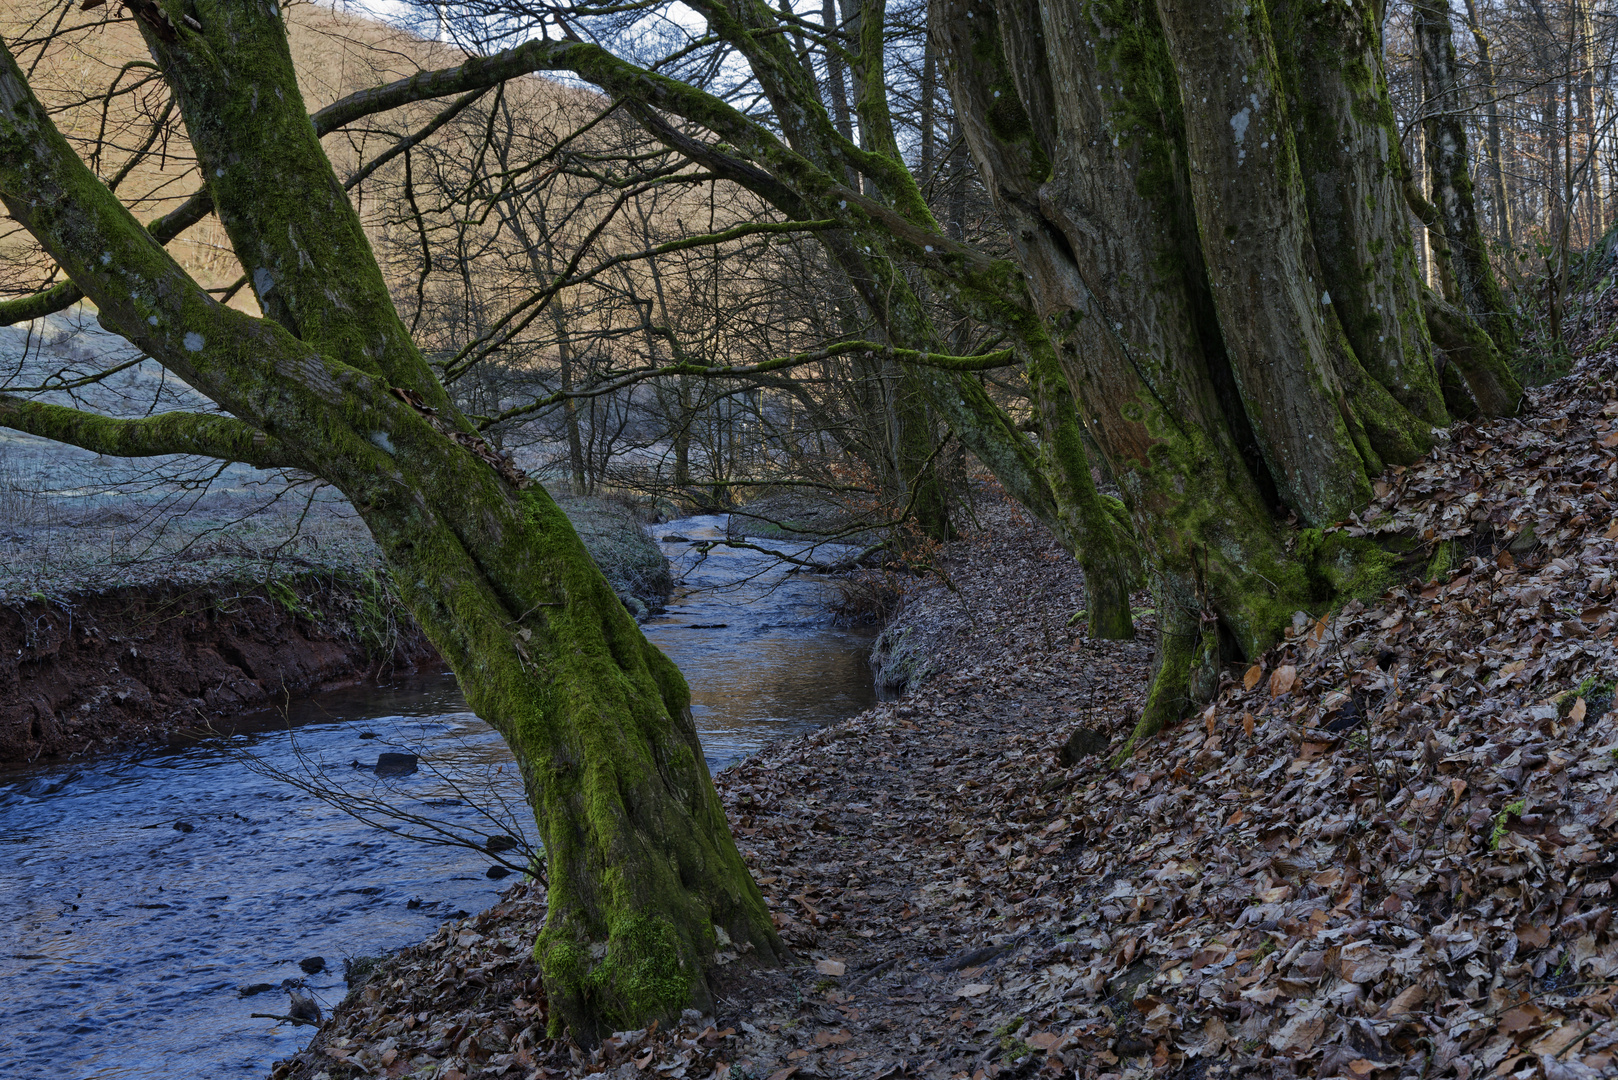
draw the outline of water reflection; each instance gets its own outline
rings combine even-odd
[[[683,519],[653,528],[680,584],[666,614],[645,624],[646,635],[678,664],[692,689],[693,712],[711,769],[722,768],[771,740],[798,734],[862,711],[876,700],[868,656],[874,630],[835,628],[827,614],[824,580],[813,574],[792,572],[792,567],[758,551],[717,546],[706,548],[704,542],[725,540],[727,518],[721,514]],[[826,544],[814,550],[802,543],[759,542],[759,546],[825,561],[834,560],[843,550]]]
[[[239,998],[237,987],[302,976],[298,961],[318,954],[330,967],[307,982],[328,1008],[342,998],[341,960],[417,942],[444,919],[489,905],[501,886],[485,876],[492,857],[463,848],[426,846],[360,821],[247,765],[239,753],[248,749],[263,765],[390,798],[407,811],[445,821],[471,836],[522,830],[521,785],[503,741],[470,713],[451,678],[435,675],[320,696],[289,711],[238,718],[217,733],[84,763],[0,771],[0,1060],[0,1076],[85,1078],[258,1077],[305,1042],[308,1033],[249,1016],[285,1011],[284,993]],[[875,699],[866,658],[870,635],[829,626],[817,578],[791,573],[759,553],[716,548],[702,557],[688,540],[722,539],[726,521],[710,516],[661,525],[666,548],[684,582],[666,613],[645,630],[685,671],[710,767],[720,768],[774,738],[796,734],[859,711]],[[386,749],[420,753],[423,771],[385,782],[360,768]]]
[[[248,768],[235,751],[249,749],[265,764],[297,772],[301,754],[329,777],[367,791],[383,788],[405,809],[446,819],[470,833],[490,831],[460,789],[487,781],[485,764],[499,762],[492,778],[508,799],[521,793],[502,742],[464,709],[452,679],[437,676],[387,690],[326,695],[293,711],[296,743],[282,718],[259,717],[237,733],[61,768],[0,773],[0,1043],[0,1071],[12,1076],[117,1077],[262,1076],[270,1062],[300,1047],[308,1035],[249,1015],[284,1012],[284,993],[238,998],[236,987],[303,976],[297,961],[322,955],[330,968],[308,982],[328,1007],[341,999],[341,959],[412,943],[448,916],[488,906],[499,887],[484,875],[491,859],[466,849],[427,847],[384,830],[368,828],[328,805]],[[384,782],[349,766],[350,760],[374,760],[381,743],[407,743],[430,752],[443,770]]]

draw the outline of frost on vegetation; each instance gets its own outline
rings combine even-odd
[[[0,603],[39,594],[57,596],[129,586],[264,579],[268,567],[368,571],[379,567],[379,557],[366,529],[346,503],[328,489],[313,491],[286,475],[187,456],[127,460],[108,457],[12,431],[0,429]],[[0,330],[0,391],[122,419],[173,411],[217,413],[216,407],[119,337],[100,328],[91,312],[78,309]],[[141,361],[89,385],[61,388],[130,361]]]
[[[0,604],[41,594],[56,597],[123,587],[263,580],[274,573],[315,570],[369,574],[382,568],[381,556],[362,520],[336,491],[301,476],[182,455],[132,460],[108,457],[0,428]],[[76,310],[0,330],[0,391],[121,419],[172,411],[219,413],[217,407],[120,338],[102,329],[89,311]],[[631,608],[658,608],[672,587],[665,559],[627,509],[600,499],[564,500],[563,506],[592,554]],[[67,390],[59,388],[130,361],[140,361],[97,382]]]

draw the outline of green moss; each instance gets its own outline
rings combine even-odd
[[[678,935],[665,917],[636,914],[621,917],[611,927],[602,957],[591,966],[588,952],[571,941],[550,942],[541,964],[548,986],[580,989],[592,1002],[596,1014],[607,1030],[645,1024],[649,1018],[672,1018],[691,1001],[693,983],[699,975],[681,961]]]
[[[1509,820],[1513,817],[1519,817],[1525,812],[1527,804],[1525,799],[1519,799],[1503,808],[1496,816],[1489,843],[1489,850],[1496,850],[1508,831]]]
[[[1441,581],[1448,576],[1454,565],[1455,546],[1453,541],[1444,541],[1436,545],[1432,558],[1426,567],[1424,581]]]
[[[1003,51],[1002,35],[993,5],[978,5],[970,21],[972,57],[977,63],[977,77],[988,92],[988,107],[984,116],[991,133],[1003,146],[1019,148],[1024,156],[1028,182],[1037,186],[1049,179],[1052,171],[1051,164],[1035,133],[1033,124],[1025,108]]]
[[[1318,602],[1343,603],[1350,599],[1370,600],[1380,595],[1394,582],[1398,557],[1366,538],[1354,537],[1340,531],[1305,530],[1299,534],[1297,554],[1310,578],[1313,597]]]

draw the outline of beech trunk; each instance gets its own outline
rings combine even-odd
[[[72,152],[7,51],[0,50],[0,198],[98,308],[103,321],[222,407],[229,416],[176,414],[129,422],[0,396],[0,424],[103,452],[130,456],[187,452],[309,471],[341,489],[370,527],[405,601],[455,673],[473,709],[505,737],[520,767],[545,850],[550,915],[535,947],[551,1004],[552,1025],[585,1041],[710,1003],[707,979],[725,934],[754,963],[777,964],[785,955],[763,900],[734,845],[694,730],[686,684],[672,663],[643,637],[555,504],[495,455],[451,404],[398,319],[358,221],[324,155],[296,85],[283,26],[273,4],[196,0],[178,23],[155,4],[129,5],[177,99],[214,205],[267,316],[259,320],[219,304],[193,282]]]

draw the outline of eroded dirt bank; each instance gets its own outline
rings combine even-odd
[[[0,762],[11,763],[80,754],[158,739],[180,727],[202,725],[212,718],[438,660],[436,654],[412,622],[400,616],[373,578],[312,575],[263,586],[130,587],[93,594],[14,602],[0,607]]]
[[[373,545],[361,530],[340,545],[331,539],[340,524],[356,528],[346,507],[326,507],[300,526],[320,561],[293,560],[307,569],[289,576],[280,552],[289,539],[253,518],[237,532],[183,549],[184,556],[149,557],[130,563],[107,561],[105,546],[91,552],[98,519],[71,522],[46,536],[7,534],[28,555],[19,566],[0,567],[0,764],[75,755],[157,740],[175,730],[285,699],[439,662],[436,652],[391,591]],[[559,496],[559,503],[626,606],[640,619],[661,608],[673,586],[667,561],[632,506],[613,498]],[[171,531],[183,541],[195,527],[179,520]]]

